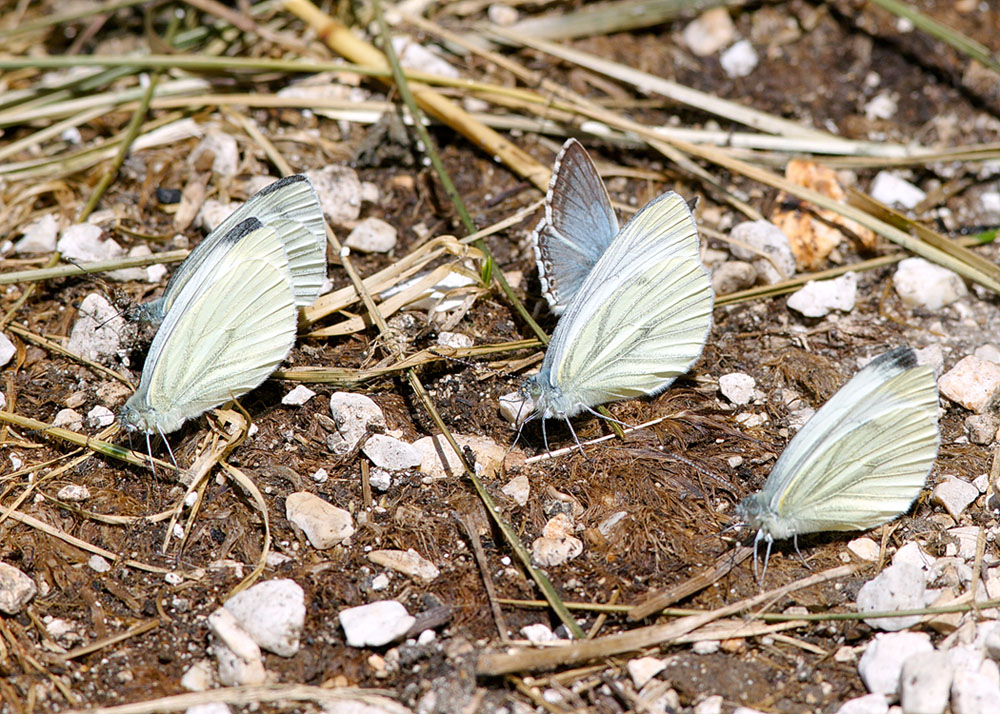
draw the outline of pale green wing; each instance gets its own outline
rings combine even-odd
[[[244,223],[258,226],[235,240],[221,258],[212,260],[212,269],[201,271],[184,287],[154,338],[138,389],[126,405],[144,413],[147,426],[165,433],[175,430],[186,420],[253,389],[266,379],[286,357],[295,341],[297,316],[284,250],[276,232],[252,219]]]
[[[629,271],[623,280],[607,283],[595,292],[581,294],[573,307],[583,302],[583,307],[560,336],[563,341],[556,345],[558,360],[553,363],[556,381],[562,392],[576,402],[590,406],[617,399],[657,393],[690,368],[700,355],[710,327],[713,296],[708,276],[701,264],[684,257],[671,257],[653,262],[642,261],[641,269]]]
[[[711,325],[711,315],[714,299],[710,278],[700,260],[696,224],[687,203],[675,193],[666,193],[649,203],[630,220],[599,259],[556,326],[541,372],[549,374],[554,386],[572,402],[590,406],[620,398],[657,393],[690,368],[701,353]]]
[[[779,530],[787,530],[789,534],[819,531],[865,529],[884,523],[906,511],[920,492],[936,456],[938,441],[936,381],[929,366],[918,366],[912,349],[902,348],[884,354],[865,367],[824,405],[792,440],[778,460],[759,495],[760,503],[779,519]]]
[[[208,236],[200,242],[174,273],[161,298],[139,306],[137,311],[142,318],[154,323],[161,322],[185,286],[203,266],[209,265],[210,256],[218,256],[213,248],[248,218],[255,218],[265,225],[274,225],[279,228],[288,259],[289,269],[294,286],[296,306],[300,307],[310,305],[318,295],[326,275],[326,236],[323,215],[317,196],[308,178],[303,175],[293,175],[279,180],[258,192],[218,225]]]

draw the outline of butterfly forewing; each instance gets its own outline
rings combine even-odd
[[[861,371],[822,407],[791,442],[780,457],[759,496],[763,504],[797,533],[825,530],[865,529],[883,523],[904,512],[918,495],[933,464],[938,444],[936,384],[930,367],[917,367],[911,350],[904,348],[882,355]]]
[[[153,340],[138,389],[126,404],[144,414],[148,426],[166,433],[179,427],[185,420],[259,385],[282,362],[295,341],[296,311],[285,249],[276,231],[248,218],[215,243],[204,268],[196,272],[181,290]]]
[[[546,197],[545,217],[539,223],[532,236],[543,293],[555,314],[561,314],[575,295],[589,272],[618,232],[618,224],[608,193],[592,161],[580,143],[574,139],[568,139],[557,158]]]
[[[255,218],[265,225],[286,222],[298,223],[304,230],[289,231],[286,236],[292,241],[284,247],[288,257],[289,272],[294,286],[296,305],[300,307],[311,304],[318,295],[326,274],[325,224],[317,196],[311,184],[303,174],[281,179],[261,190],[220,223],[192,252],[174,273],[161,298],[139,306],[138,312],[151,322],[159,323],[171,308],[185,286],[200,270],[211,268],[212,260],[217,260],[220,254],[214,250],[216,245],[247,219]]]

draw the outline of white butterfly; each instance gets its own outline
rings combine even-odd
[[[546,216],[533,235],[549,303],[562,312],[539,372],[526,381],[538,417],[566,419],[608,401],[658,393],[691,367],[700,355],[710,329],[714,298],[709,274],[701,262],[696,224],[687,202],[671,191],[646,204],[619,232],[605,187],[587,154],[577,142],[569,140],[560,155],[548,193]]]
[[[906,346],[878,356],[841,388],[803,427],[784,450],[760,491],[747,497],[737,506],[737,516],[757,531],[755,546],[766,540],[765,571],[773,541],[812,532],[864,530],[886,523],[907,511],[922,489],[935,460],[939,441],[937,418],[938,397],[936,381],[930,367],[917,365],[915,352]]]
[[[256,218],[263,226],[276,226],[283,244],[293,285],[296,308],[311,305],[319,294],[326,276],[326,234],[322,211],[316,193],[307,177],[303,175],[293,175],[276,181],[258,192],[218,225],[206,238],[201,241],[174,273],[163,294],[159,299],[137,306],[130,312],[129,317],[156,324],[162,321],[187,283],[213,259],[218,259],[223,253],[216,251],[215,246],[248,218]]]
[[[138,389],[126,402],[119,415],[120,422],[128,431],[141,431],[163,435],[179,428],[185,421],[259,386],[286,357],[295,342],[297,323],[296,301],[285,247],[288,236],[297,241],[307,232],[301,223],[274,221],[268,227],[256,218],[247,218],[216,238],[197,269],[190,273],[176,294],[150,346]]]

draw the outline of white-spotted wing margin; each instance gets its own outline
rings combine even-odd
[[[558,322],[539,373],[527,382],[541,418],[568,418],[601,403],[627,397],[657,394],[690,368],[700,355],[710,328],[714,297],[708,272],[701,263],[695,221],[687,202],[671,191],[650,202],[629,221],[588,274],[577,295]]]
[[[295,341],[297,314],[284,247],[276,230],[252,218],[241,223],[215,244],[204,269],[197,271],[177,295],[151,345],[138,388],[122,409],[120,420],[127,429],[164,434],[178,429],[185,421],[259,386],[286,357]]]
[[[939,442],[937,416],[938,398],[936,381],[930,367],[917,365],[915,353],[905,346],[881,355],[860,371],[809,420],[783,451],[760,492],[747,497],[736,510],[740,518],[758,532],[757,540],[766,542],[812,532],[868,529],[892,520],[908,510],[924,486],[935,459]]]
[[[255,218],[264,226],[297,224],[289,230],[279,230],[293,283],[296,308],[311,305],[319,294],[326,277],[326,228],[318,198],[308,178],[303,175],[295,175],[278,180],[258,192],[224,220],[198,244],[188,257],[175,271],[160,298],[137,306],[134,310],[135,316],[153,324],[159,324],[171,308],[184,287],[200,270],[211,267],[211,262],[220,255],[214,247],[246,219]]]
[[[542,291],[554,314],[561,314],[576,294],[587,275],[618,233],[619,227],[607,190],[593,162],[583,147],[576,139],[570,138],[564,144],[555,162],[545,201],[545,214],[531,235]]]

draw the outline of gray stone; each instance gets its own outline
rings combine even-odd
[[[946,653],[933,651],[914,654],[904,661],[901,674],[901,703],[906,714],[942,714],[948,704],[952,680],[952,666]]]
[[[343,392],[337,392],[330,397],[330,410],[342,441],[343,450],[335,449],[339,453],[346,453],[353,449],[368,430],[378,432],[387,428],[383,412],[375,402],[365,395]]]
[[[57,498],[62,501],[69,502],[80,502],[88,500],[91,496],[87,486],[79,484],[67,484],[59,489],[57,493]]]
[[[736,405],[746,405],[754,398],[755,381],[753,377],[744,373],[738,372],[733,372],[719,377],[719,388],[723,395],[732,403]]]
[[[411,548],[406,551],[394,549],[376,550],[369,553],[367,557],[372,562],[402,573],[424,582],[431,582],[440,575],[440,571],[435,565]]]
[[[712,271],[712,281],[713,289],[716,295],[724,295],[748,288],[754,285],[758,276],[756,268],[749,262],[734,260],[719,263]]]
[[[859,674],[869,691],[894,697],[899,694],[901,673],[904,662],[910,657],[918,653],[934,651],[929,635],[925,633],[906,632],[880,633],[868,644],[858,663]]]
[[[0,611],[9,615],[17,615],[23,608],[36,594],[37,588],[33,580],[27,575],[18,569],[6,563],[0,562]]]
[[[391,225],[377,217],[369,217],[358,223],[345,240],[344,245],[354,250],[365,253],[388,253],[395,247],[397,240],[397,230]]]
[[[403,637],[416,621],[401,603],[393,600],[386,600],[341,610],[339,614],[339,619],[346,636],[347,644],[352,647],[380,647]]]
[[[321,168],[308,171],[306,175],[313,185],[324,213],[331,223],[338,225],[348,224],[358,219],[362,202],[362,189],[360,179],[354,170],[346,166],[330,164]]]
[[[304,385],[298,385],[282,397],[282,405],[298,406],[302,406],[312,398],[316,393]]]
[[[789,279],[795,274],[796,262],[787,236],[774,224],[765,220],[758,220],[740,223],[732,229],[730,235],[733,240],[746,244],[749,248],[735,244],[730,244],[730,249],[734,256],[752,263],[764,283],[771,284]]]
[[[297,653],[305,616],[304,590],[292,579],[275,579],[258,583],[227,600],[224,605],[225,609],[232,613],[240,624],[261,648],[284,657],[291,657]]]
[[[295,492],[286,498],[286,518],[300,528],[314,547],[321,550],[330,548],[343,542],[353,535],[354,529],[350,513],[329,503],[310,492]]]
[[[926,571],[918,566],[908,563],[895,563],[873,579],[863,585],[857,596],[857,608],[860,613],[899,610],[919,609],[928,604]],[[919,615],[907,617],[879,618],[868,618],[864,620],[869,626],[889,631],[903,630],[916,624],[921,619]]]
[[[56,249],[58,231],[59,227],[56,218],[50,214],[45,214],[27,226],[24,230],[23,236],[14,246],[14,251],[19,254],[33,254],[50,253]]]
[[[1000,347],[994,344],[985,344],[974,349],[974,356],[984,360],[996,363],[1000,363]]]
[[[1000,393],[1000,364],[967,355],[937,381],[942,395],[976,413],[984,413],[993,405]]]
[[[68,350],[88,360],[106,364],[111,363],[115,357],[123,352],[123,343],[135,331],[127,323],[123,316],[101,294],[93,293],[84,298],[78,310],[78,316],[66,345]]]
[[[188,163],[193,166],[204,159],[211,159],[211,169],[213,173],[225,178],[231,178],[237,175],[239,167],[239,152],[236,140],[233,136],[216,128],[208,129],[205,136],[188,157]]]
[[[949,474],[942,482],[935,486],[932,492],[932,499],[944,507],[951,517],[957,521],[963,512],[979,495],[978,489],[972,484]]]
[[[1000,426],[1000,422],[993,416],[989,414],[974,414],[965,418],[965,426],[970,441],[975,444],[988,445],[994,441],[998,426]]]
[[[421,450],[408,443],[384,434],[373,434],[366,441],[362,449],[364,454],[378,467],[391,471],[398,471],[418,468],[422,464],[423,456]]]

